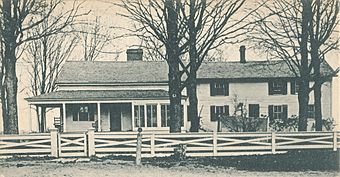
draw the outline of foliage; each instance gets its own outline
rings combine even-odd
[[[292,131],[296,131],[298,127],[298,116],[294,115],[293,116],[287,119],[288,120],[279,119],[275,119],[269,122],[269,128],[275,131],[286,131],[284,130]]]
[[[329,131],[333,131],[333,130],[335,126],[334,119],[330,117],[327,118],[323,119],[322,118],[323,125],[325,129],[325,130]]]
[[[267,119],[264,118],[248,117],[237,115],[230,116],[224,115],[222,116],[221,117],[221,122],[224,127],[230,132],[254,132],[263,130],[261,125],[263,125],[266,121]]]

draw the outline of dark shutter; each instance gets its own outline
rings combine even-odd
[[[224,92],[224,96],[229,96],[229,83],[228,82],[224,82],[224,90],[225,88]]]
[[[295,88],[296,81],[292,81],[290,82],[291,86],[290,89],[291,87],[291,94],[296,94],[296,86]]]
[[[268,117],[269,115],[269,120],[272,121],[273,121],[273,105],[269,105],[268,108],[268,115],[269,113]]]
[[[215,107],[216,106],[210,106],[210,111],[211,121],[216,121]]]
[[[224,111],[225,115],[229,116],[229,106],[228,105],[224,105],[224,109],[225,113]]]
[[[215,96],[216,95],[215,90],[215,86],[214,88],[215,83],[214,82],[210,82],[210,96]]]
[[[269,95],[273,95],[273,87],[272,89],[273,85],[273,81],[269,81],[268,84],[268,93]]]
[[[283,111],[282,118],[284,121],[285,123],[287,121],[288,117],[288,105],[283,105]]]
[[[287,95],[287,82],[286,81],[282,81],[282,93],[283,95]]]

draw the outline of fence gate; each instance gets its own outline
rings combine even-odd
[[[76,156],[78,157],[87,156],[87,140],[86,133],[60,133],[58,137],[58,143],[59,157],[72,157]]]

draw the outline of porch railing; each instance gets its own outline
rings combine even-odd
[[[245,154],[249,155],[254,154],[271,154],[284,152],[288,150],[299,149],[328,149],[336,151],[340,146],[340,132],[311,132],[275,133],[267,132],[245,133],[220,133],[222,132],[201,133],[142,133],[141,140],[141,153],[143,157],[166,156],[174,154],[174,149],[180,145],[186,148],[186,156],[217,156],[240,155]],[[69,156],[118,155],[136,155],[137,143],[137,132],[121,132],[117,133],[109,132],[95,132],[93,127],[86,132],[82,133],[58,133],[56,129],[51,129],[49,133],[21,135],[0,135],[0,156],[29,155],[50,156],[54,157]]]

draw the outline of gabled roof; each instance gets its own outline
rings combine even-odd
[[[109,101],[116,100],[137,100],[158,99],[156,100],[163,99],[169,99],[168,91],[162,90],[74,90],[70,91],[57,91],[28,98],[25,99],[30,102],[46,102],[50,101],[53,102],[58,101],[56,102],[67,101],[96,101],[111,100]],[[185,96],[182,97],[185,98]]]
[[[65,64],[57,82],[59,84],[84,84],[88,83],[95,84],[120,83],[147,83],[168,82],[168,64],[164,61],[129,61],[119,62],[97,61],[70,61],[65,63]],[[233,62],[209,62],[203,63],[198,71],[198,79],[216,79],[220,78],[227,79],[248,79],[281,78],[294,78],[295,76],[286,63],[282,60],[277,60],[275,61],[248,61],[247,63]],[[323,75],[332,75],[333,70],[325,61],[320,68]]]

